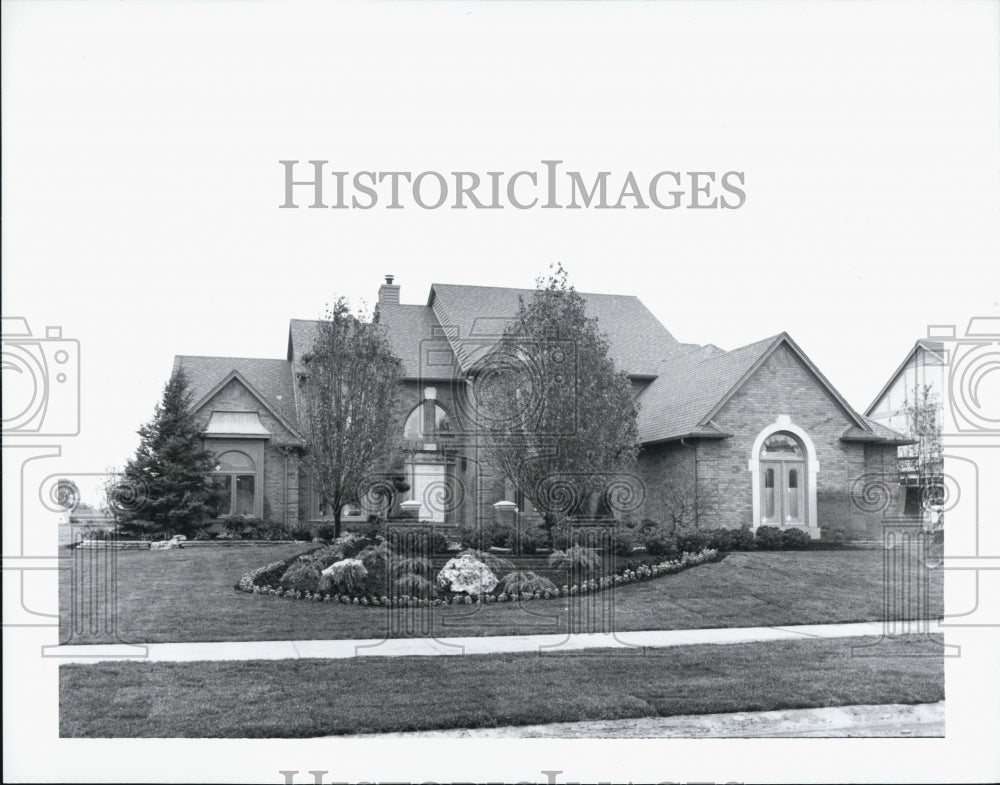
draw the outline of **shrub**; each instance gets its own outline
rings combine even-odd
[[[410,572],[406,572],[398,577],[395,582],[395,587],[398,595],[408,595],[414,597],[426,598],[433,597],[435,590],[433,584],[426,576]]]
[[[331,544],[319,548],[309,554],[310,559],[319,565],[321,569],[324,569],[332,564],[345,558],[342,547],[336,544]]]
[[[266,540],[280,540],[288,538],[288,530],[281,524],[275,522],[263,520],[255,520],[250,522],[243,536],[251,539]]]
[[[707,539],[707,547],[722,551],[728,551],[732,550],[733,538],[733,530],[728,528],[723,527],[713,529],[706,531]]]
[[[281,585],[281,579],[289,567],[289,560],[283,560],[267,566],[254,573],[252,584],[256,586],[265,586],[275,588]]]
[[[797,529],[789,529],[782,532],[782,547],[786,549],[795,550],[802,550],[808,548],[811,542],[809,535],[802,531]]]
[[[369,515],[365,522],[353,523],[350,528],[351,532],[364,538],[370,541],[375,541],[386,536],[388,532],[388,524],[385,518],[377,515]],[[393,520],[400,516],[392,516]]]
[[[513,549],[516,544],[516,531],[513,525],[506,525],[495,522],[491,522],[482,527],[483,531],[482,539],[484,546],[489,547],[508,548]]]
[[[555,584],[550,580],[531,571],[514,571],[505,576],[500,582],[499,588],[501,593],[528,593],[551,591],[557,590]]]
[[[447,551],[448,541],[444,534],[429,528],[409,528],[392,530],[391,527],[387,537],[393,549],[399,551],[434,553],[443,553]]]
[[[322,571],[323,581],[319,587],[324,590],[333,589],[348,594],[357,593],[364,585],[368,576],[368,572],[363,563],[357,559],[348,558],[337,562]]]
[[[632,529],[620,525],[615,527],[612,533],[613,551],[620,556],[628,556],[632,554],[637,539]]]
[[[647,536],[654,531],[660,530],[662,526],[659,522],[649,518],[643,518],[639,524],[637,531],[640,536]]]
[[[677,547],[681,552],[698,553],[709,547],[712,539],[711,533],[705,530],[691,529],[683,530],[676,535]]]
[[[510,561],[487,551],[481,551],[473,549],[468,549],[459,553],[459,558],[468,555],[482,562],[492,571],[497,574],[515,569],[515,565]]]
[[[552,526],[550,531],[552,547],[557,550],[564,550],[571,546],[568,527],[558,524]]]
[[[779,528],[771,526],[761,526],[756,530],[755,539],[758,548],[765,550],[780,550],[783,544],[782,539],[782,533]]]
[[[362,535],[354,532],[348,532],[343,534],[331,544],[331,547],[339,547],[345,558],[352,558],[362,551],[367,547],[377,541],[370,540]]]
[[[737,530],[732,530],[732,534],[731,549],[735,551],[745,551],[754,550],[756,546],[754,534],[752,530],[748,528],[742,528]]]
[[[673,535],[669,534],[662,528],[656,528],[648,531],[643,534],[641,541],[645,547],[648,554],[652,556],[660,556],[673,555],[679,553],[677,540]]]
[[[316,536],[320,539],[330,542],[336,539],[336,526],[329,524],[320,524],[317,528]]]
[[[311,541],[312,537],[312,533],[310,527],[298,526],[289,531],[289,538],[298,541]]]
[[[480,547],[479,529],[475,526],[464,523],[460,523],[457,528],[455,535],[457,540],[466,548],[476,548]]]
[[[369,545],[356,554],[355,558],[361,562],[367,571],[367,576],[364,587],[365,593],[374,594],[380,594],[385,593],[388,580],[389,564],[392,554],[387,542],[383,541],[376,544]]]
[[[536,553],[541,548],[546,547],[548,539],[545,531],[538,527],[525,527],[520,531],[519,549],[521,554],[531,555]]]
[[[556,550],[548,558],[547,563],[552,568],[569,570],[571,574],[577,573],[588,574],[596,572],[601,569],[602,559],[596,550],[592,548],[585,548],[578,545],[574,545],[564,550]]]
[[[508,548],[518,553],[530,554],[546,544],[548,539],[546,533],[536,526],[524,524],[519,525],[490,522],[479,527],[460,525],[458,532],[461,543],[468,548]]]
[[[224,529],[226,533],[235,538],[242,538],[249,528],[251,524],[241,515],[232,515],[224,522]]]
[[[282,576],[279,584],[287,590],[298,591],[315,590],[319,585],[321,574],[321,570],[318,564],[313,560],[300,558],[291,564]]]
[[[399,576],[410,574],[427,577],[432,571],[432,567],[431,563],[428,559],[421,557],[407,557],[396,560],[393,566],[395,574]]]

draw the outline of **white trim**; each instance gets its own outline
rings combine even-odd
[[[806,499],[806,526],[798,525],[787,526],[782,524],[779,528],[799,528],[807,532],[812,539],[819,539],[820,533],[817,515],[817,476],[820,467],[813,442],[806,431],[792,422],[789,415],[779,415],[774,423],[764,428],[757,436],[753,444],[748,464],[748,468],[751,474],[752,492],[752,527],[754,531],[760,526],[760,452],[765,440],[775,433],[785,431],[797,437],[806,450],[806,468],[807,476]]]

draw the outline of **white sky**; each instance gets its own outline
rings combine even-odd
[[[927,325],[998,312],[998,189],[996,8],[985,4],[853,4],[728,6],[673,3],[618,6],[545,4],[345,5],[332,8],[254,4],[19,3],[5,6],[3,50],[3,312],[27,317],[36,334],[53,323],[81,342],[82,433],[64,444],[65,470],[98,471],[123,461],[138,443],[134,431],[151,413],[176,353],[282,357],[289,317],[315,317],[335,294],[372,301],[384,272],[397,274],[404,302],[423,302],[432,281],[527,286],[554,261],[562,261],[579,290],[637,294],[680,340],[732,348],[786,329],[855,407],[864,408]],[[329,159],[331,169],[516,171],[552,157],[583,173],[677,170],[746,171],[747,205],[739,211],[624,211],[282,210],[282,159]]]
[[[176,353],[282,357],[289,317],[315,317],[336,294],[372,301],[384,272],[396,273],[406,302],[423,302],[431,281],[526,286],[553,261],[562,261],[579,290],[637,294],[679,339],[731,348],[787,330],[855,407],[864,408],[928,324],[965,324],[972,315],[1000,315],[998,4],[950,1],[919,3],[542,3],[354,4],[123,2],[4,2],[2,38],[3,314],[26,317],[38,335],[53,324],[82,344],[82,430],[48,466],[59,473],[98,472],[127,458],[137,443],[135,429],[151,415]],[[748,203],[739,211],[283,211],[280,159],[328,159],[336,169],[515,171],[555,157],[582,171],[745,170]],[[269,780],[279,768],[342,768],[370,747],[352,740],[351,757],[333,742],[305,756],[298,742],[212,746],[220,755],[188,759],[159,739],[112,746],[118,763],[157,776],[240,777],[273,749],[287,750],[279,765],[254,771]],[[774,761],[836,779],[853,753],[819,741],[782,747],[780,756],[708,756],[708,762],[742,761],[737,779],[775,778]],[[991,746],[985,740],[962,757],[949,751],[870,756],[863,779],[949,776]],[[570,770],[559,781],[588,776],[579,766],[605,749],[552,743],[495,762]],[[43,737],[44,751],[29,762],[35,773],[60,765],[109,777],[106,758]],[[661,766],[663,778],[705,778],[706,748],[678,741]],[[374,755],[366,759],[399,778],[416,757]],[[31,681],[31,702],[52,709],[55,689],[38,682]],[[981,657],[985,673],[995,673],[995,649],[968,648],[966,663]],[[453,777],[462,777],[452,745],[434,758]],[[983,719],[977,712],[948,717],[949,731]]]

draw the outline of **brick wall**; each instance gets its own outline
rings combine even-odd
[[[673,499],[676,489],[682,486],[693,488],[695,473],[696,450],[692,447],[685,447],[678,442],[646,447],[642,449],[636,467],[636,473],[644,485],[646,495],[645,502],[640,513],[640,518],[648,518],[667,525],[671,523],[676,506]]]
[[[233,379],[195,413],[195,419],[202,428],[206,427],[213,411],[257,411],[262,424],[272,436],[266,440],[228,440],[206,439],[206,447],[217,454],[226,449],[238,449],[242,445],[258,464],[258,482],[263,483],[262,503],[257,513],[263,518],[293,527],[298,521],[299,450],[281,447],[295,438],[282,423],[263,407],[240,381]],[[286,459],[288,468],[286,483]],[[264,446],[260,452],[261,441]]]
[[[721,431],[735,434],[731,439],[698,441],[696,451],[675,443],[645,448],[640,456],[640,466],[648,494],[644,516],[664,521],[669,513],[665,508],[668,482],[676,478],[692,478],[696,470],[700,497],[715,495],[710,501],[711,513],[702,512],[701,526],[724,526],[734,528],[753,525],[752,481],[749,466],[754,440],[764,428],[773,424],[779,415],[788,415],[793,423],[808,433],[814,445],[820,469],[816,479],[818,525],[849,528],[861,534],[870,528],[872,516],[851,502],[851,485],[866,472],[883,471],[890,463],[894,448],[843,442],[839,437],[851,423],[847,416],[789,349],[781,347],[767,360],[712,420]]]

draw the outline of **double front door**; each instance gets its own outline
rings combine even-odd
[[[760,525],[805,524],[805,504],[804,461],[762,460],[760,465],[761,499]]]

